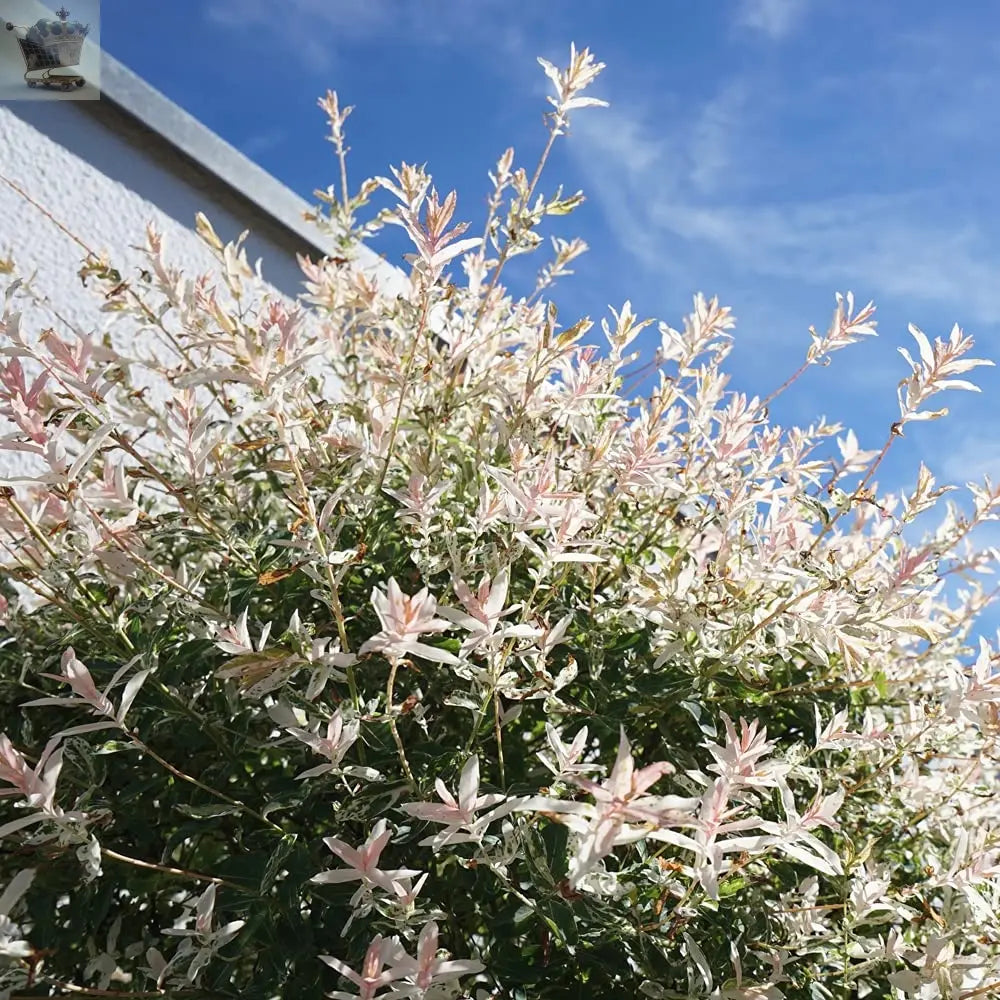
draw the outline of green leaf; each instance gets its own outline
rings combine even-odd
[[[230,815],[238,815],[242,812],[238,806],[223,802],[200,805],[193,805],[186,803],[179,803],[175,805],[176,810],[184,815],[194,818],[203,819],[215,818]]]
[[[561,900],[551,899],[539,908],[544,920],[562,946],[576,943],[578,935],[576,918],[570,906]]]
[[[888,681],[885,672],[880,670],[874,674],[872,679],[881,698],[885,699],[889,697]]]
[[[266,895],[274,885],[282,868],[284,862],[294,850],[297,838],[293,835],[285,835],[270,858],[265,868],[260,887],[261,895]]]
[[[738,893],[748,885],[747,879],[741,876],[737,876],[726,880],[719,885],[719,894],[721,898],[732,896]]]
[[[555,881],[559,882],[565,878],[568,870],[569,860],[569,855],[567,847],[569,830],[564,824],[554,822],[549,824],[540,832],[544,844],[548,866]]]
[[[577,192],[576,194],[565,199],[554,200],[544,207],[546,214],[551,215],[561,216],[569,214],[576,208],[586,200],[582,192]]]

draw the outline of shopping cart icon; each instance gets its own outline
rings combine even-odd
[[[83,87],[86,81],[79,73],[55,71],[79,66],[81,56],[81,49],[91,26],[75,21],[69,21],[69,11],[62,7],[55,13],[59,20],[41,19],[31,27],[15,25],[6,21],[6,29],[15,33],[26,67],[24,78],[28,86],[34,88],[40,85],[46,88],[57,87],[64,91]]]

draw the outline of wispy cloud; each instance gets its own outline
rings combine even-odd
[[[578,118],[570,147],[622,245],[654,273],[673,268],[678,280],[691,280],[692,253],[719,272],[753,278],[781,278],[832,289],[853,287],[861,294],[945,305],[967,322],[997,323],[1000,311],[1000,239],[969,198],[969,173],[937,174],[926,168],[890,185],[880,178],[871,136],[875,122],[820,120],[806,136],[794,133],[796,120],[811,110],[794,91],[775,92],[772,82],[741,76],[723,80],[716,93],[684,108],[617,99],[602,115]],[[882,168],[887,178],[901,170],[891,157]],[[878,138],[888,149],[893,137],[890,123]],[[1000,99],[999,85],[989,99]]]
[[[236,145],[248,157],[253,158],[271,150],[288,141],[288,136],[286,130],[278,128],[252,133]]]
[[[267,44],[277,44],[294,51],[305,67],[318,71],[329,70],[342,47],[376,40],[385,42],[403,40],[425,45],[444,46],[485,39],[508,50],[517,50],[523,41],[522,29],[517,20],[510,17],[502,0],[478,0],[473,4],[455,3],[451,0],[422,0],[418,3],[407,0],[284,0],[283,4],[269,0],[210,0],[203,9],[206,20],[233,30],[267,30]]]
[[[703,192],[713,191],[723,182],[732,165],[734,153],[732,139],[741,118],[745,116],[749,92],[743,80],[733,80],[724,85],[720,91],[703,105],[693,125],[690,143],[690,178],[695,188]]]
[[[351,40],[363,39],[392,27],[394,4],[380,0],[340,0],[336,3],[315,2],[315,0],[288,0],[280,5],[264,0],[210,0],[205,9],[205,15],[208,20],[234,28],[266,25],[283,28],[283,39],[300,44],[314,39],[318,29],[335,30],[339,36]]]
[[[1000,483],[1000,443],[995,432],[990,427],[973,427],[959,428],[958,433],[953,435],[949,446],[942,454],[940,472],[942,479],[949,482],[964,483],[971,480],[981,482],[984,476],[989,476],[994,484]]]
[[[739,0],[735,24],[739,27],[744,27],[760,33],[774,41],[780,41],[789,36],[799,23],[806,9],[806,0]]]

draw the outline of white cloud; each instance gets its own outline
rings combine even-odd
[[[806,4],[805,0],[738,0],[738,7],[735,25],[760,32],[773,41],[779,41],[789,36],[799,22],[805,10]]]
[[[323,0],[284,0],[283,4],[268,0],[209,0],[204,9],[205,20],[232,30],[250,29],[259,32],[264,28],[267,45],[279,44],[292,51],[305,67],[317,71],[326,71],[332,66],[339,48],[344,45],[362,43],[372,40],[402,40],[428,45],[468,44],[472,39],[487,39],[508,51],[518,51],[523,37],[518,22],[505,15],[506,7],[500,0],[477,0],[475,4],[457,3],[452,0]]]
[[[717,95],[705,103],[693,127],[691,138],[691,181],[698,190],[705,192],[713,190],[725,179],[733,160],[732,137],[739,119],[745,115],[748,98],[748,89],[743,81],[736,80],[724,85]]]
[[[335,30],[339,37],[364,38],[392,27],[394,3],[389,0],[339,0],[335,3],[321,2],[314,0],[289,0],[279,5],[266,0],[211,0],[205,11],[207,19],[231,27],[247,25],[265,25],[283,29],[285,41],[305,42],[315,36],[318,27]]]
[[[655,273],[670,269],[678,280],[691,281],[691,251],[749,277],[790,279],[833,290],[853,287],[858,294],[879,300],[890,297],[944,305],[963,322],[997,323],[1000,309],[1000,246],[975,216],[960,217],[948,210],[949,192],[927,184],[878,194],[860,182],[852,193],[819,195],[810,177],[798,178],[786,162],[818,157],[815,151],[769,141],[761,101],[744,81],[734,81],[679,119],[646,107],[630,113],[616,100],[611,109],[575,120],[569,149],[589,179],[589,187],[623,246]],[[820,149],[832,140],[819,135]]]
[[[237,145],[241,152],[248,157],[253,158],[280,145],[288,140],[288,135],[284,129],[273,129],[250,134]]]
[[[963,484],[969,481],[982,482],[984,476],[989,476],[994,484],[1000,483],[1000,444],[995,433],[991,433],[985,428],[980,429],[967,429],[965,433],[957,438],[953,438],[948,448],[943,451],[940,460],[940,470],[931,470],[936,472],[940,471],[940,478],[944,481]]]

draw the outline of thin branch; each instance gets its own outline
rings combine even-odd
[[[206,875],[183,869],[166,866],[131,857],[102,846],[101,854],[107,858],[139,868],[158,871],[167,874],[185,877],[196,880],[229,887],[245,893],[247,888],[221,878]]]

